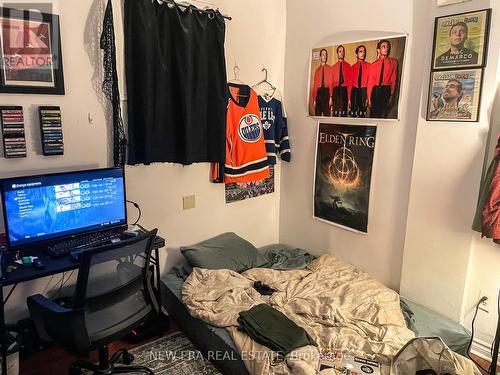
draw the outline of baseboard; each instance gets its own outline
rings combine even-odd
[[[491,344],[475,338],[472,343],[471,349],[471,353],[491,362],[492,359],[491,354]],[[497,365],[500,366],[500,358],[497,362]]]

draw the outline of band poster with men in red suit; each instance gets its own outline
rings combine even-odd
[[[343,117],[389,119],[399,119],[399,102],[406,43],[406,36],[392,37],[326,46],[312,49],[311,58],[311,68],[309,90],[309,115],[317,117]]]

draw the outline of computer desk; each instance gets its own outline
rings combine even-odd
[[[33,266],[27,266],[17,265],[18,268],[9,273],[5,273],[5,267],[3,267],[3,276],[0,280],[0,299],[1,303],[0,310],[0,350],[2,362],[2,375],[7,375],[7,333],[5,319],[5,305],[4,301],[3,288],[9,286],[15,286],[20,283],[78,269],[80,264],[69,254],[59,258],[54,258],[38,250],[37,252],[32,254],[25,252],[23,256],[37,256],[44,263],[44,268],[36,268]],[[162,311],[161,299],[160,276],[160,265],[159,250],[165,246],[165,239],[157,235],[153,242],[153,249],[151,257],[151,263],[155,269],[154,276],[156,287],[157,299],[160,312]]]

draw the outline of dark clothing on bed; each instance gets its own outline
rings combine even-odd
[[[246,333],[255,341],[266,346],[281,356],[285,356],[294,350],[303,346],[312,345],[316,346],[315,342],[304,329],[296,324],[279,311],[266,304],[259,304],[246,311],[240,313],[238,320],[240,324],[238,330]]]
[[[261,295],[272,295],[275,291],[276,293],[276,289],[271,288],[269,285],[265,284],[260,281],[256,281],[253,285],[254,289],[258,291]]]

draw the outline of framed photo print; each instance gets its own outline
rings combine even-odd
[[[63,66],[60,33],[59,19],[57,15],[5,8],[0,8],[0,51],[1,55],[0,80],[0,92],[5,93],[50,94],[64,95],[64,85]]]
[[[313,217],[321,221],[352,231],[360,233],[368,233],[368,218],[372,171],[376,139],[376,126],[370,125],[355,125],[319,123],[317,137],[315,175],[313,203],[314,210]]]
[[[443,71],[435,71],[431,73],[427,119],[429,121],[446,121],[469,122],[477,122],[479,118],[482,82],[482,69],[478,69]]]
[[[435,21],[432,70],[441,70],[464,68],[472,68],[481,67],[486,64],[487,49],[488,45],[491,9],[485,9],[479,11],[464,13],[448,16],[438,17]]]
[[[311,54],[308,97],[309,106],[309,115],[317,117],[338,117],[388,119],[399,119],[399,103],[406,46],[407,44],[406,35],[393,36],[367,40],[361,40],[322,46],[312,49]]]

